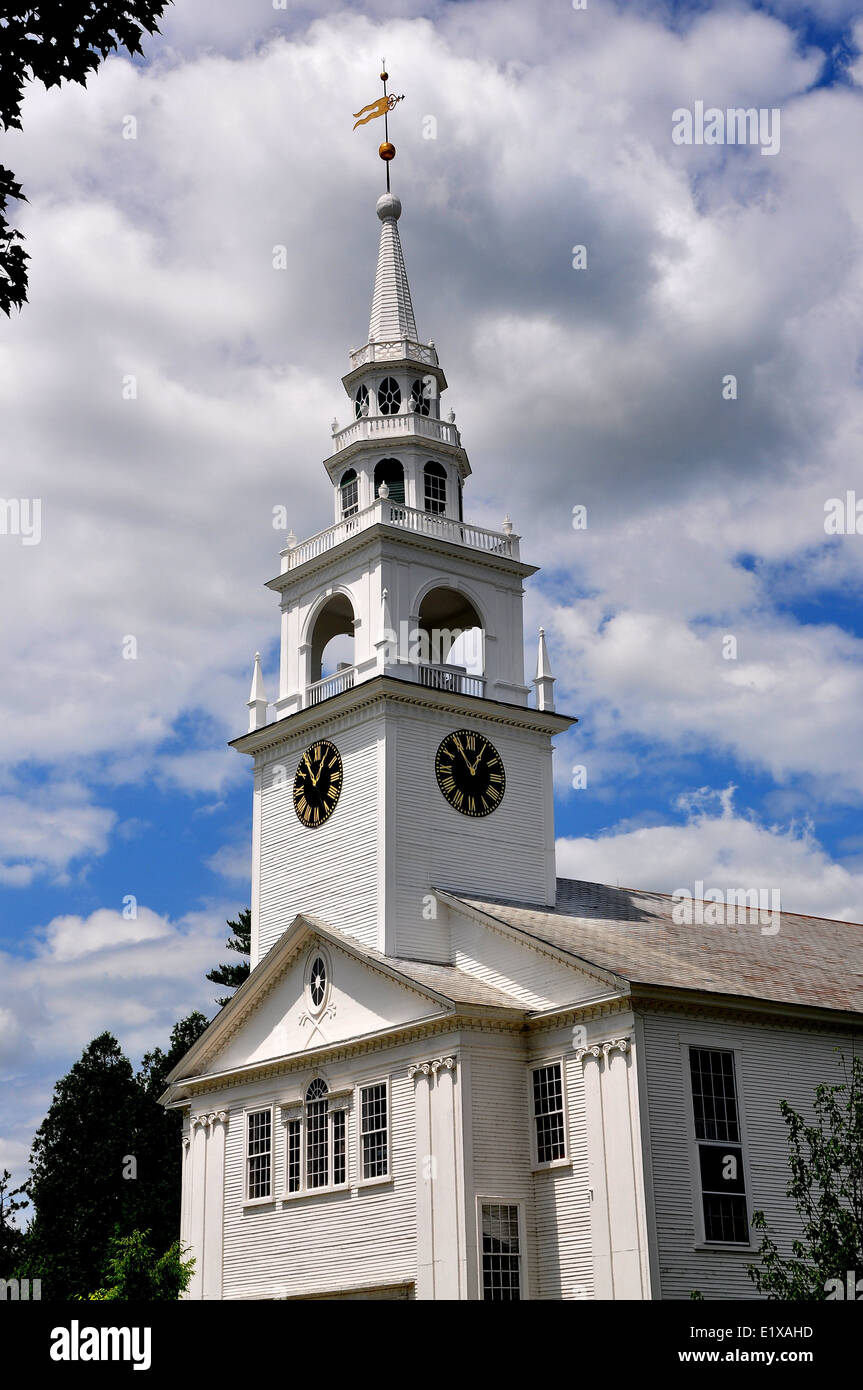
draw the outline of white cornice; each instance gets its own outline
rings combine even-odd
[[[359,711],[385,704],[446,712],[460,718],[479,718],[498,725],[554,735],[563,732],[578,721],[573,717],[473,696],[461,695],[440,691],[389,676],[376,676],[334,696],[232,740],[229,746],[251,755],[274,748],[311,730],[319,730]]]

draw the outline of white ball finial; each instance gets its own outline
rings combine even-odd
[[[378,216],[382,221],[388,218],[399,219],[402,211],[402,207],[400,199],[395,195],[391,193],[385,193],[378,200],[376,206],[376,211]]]

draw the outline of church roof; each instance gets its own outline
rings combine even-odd
[[[382,341],[404,339],[417,340],[417,331],[397,223],[401,213],[401,202],[394,194],[386,193],[377,202],[377,214],[381,221],[380,240],[368,340]]]
[[[737,923],[715,926],[705,924],[683,925],[672,920],[673,899],[669,895],[559,878],[555,908],[527,906],[506,901],[459,896],[463,902],[593,966],[610,971],[634,985],[743,997],[791,1005],[863,1013],[863,925],[784,912],[771,925],[752,911],[736,910]]]

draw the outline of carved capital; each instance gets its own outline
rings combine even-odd
[[[227,1126],[229,1115],[229,1111],[225,1109],[220,1109],[207,1112],[203,1112],[191,1116],[190,1123],[192,1130],[197,1126],[211,1130],[216,1124],[221,1123]]]
[[[576,1049],[575,1054],[577,1060],[581,1060],[587,1056],[598,1058],[603,1058],[607,1061],[609,1054],[616,1050],[624,1053],[631,1048],[631,1040],[627,1038],[619,1038],[602,1043]]]
[[[437,1076],[438,1072],[442,1070],[451,1072],[455,1070],[457,1065],[457,1058],[452,1055],[410,1065],[408,1069],[408,1075],[412,1080],[419,1075],[430,1076]]]

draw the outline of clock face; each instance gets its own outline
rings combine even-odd
[[[296,771],[293,790],[294,810],[305,827],[316,828],[324,824],[332,814],[338,802],[342,787],[343,769],[341,757],[336,747],[330,742],[322,740],[310,746],[303,754]]]
[[[474,817],[483,817],[492,813],[503,799],[506,783],[504,766],[497,750],[482,734],[466,730],[459,730],[446,736],[438,748],[435,763],[436,778],[442,793],[451,806],[462,814]]]

